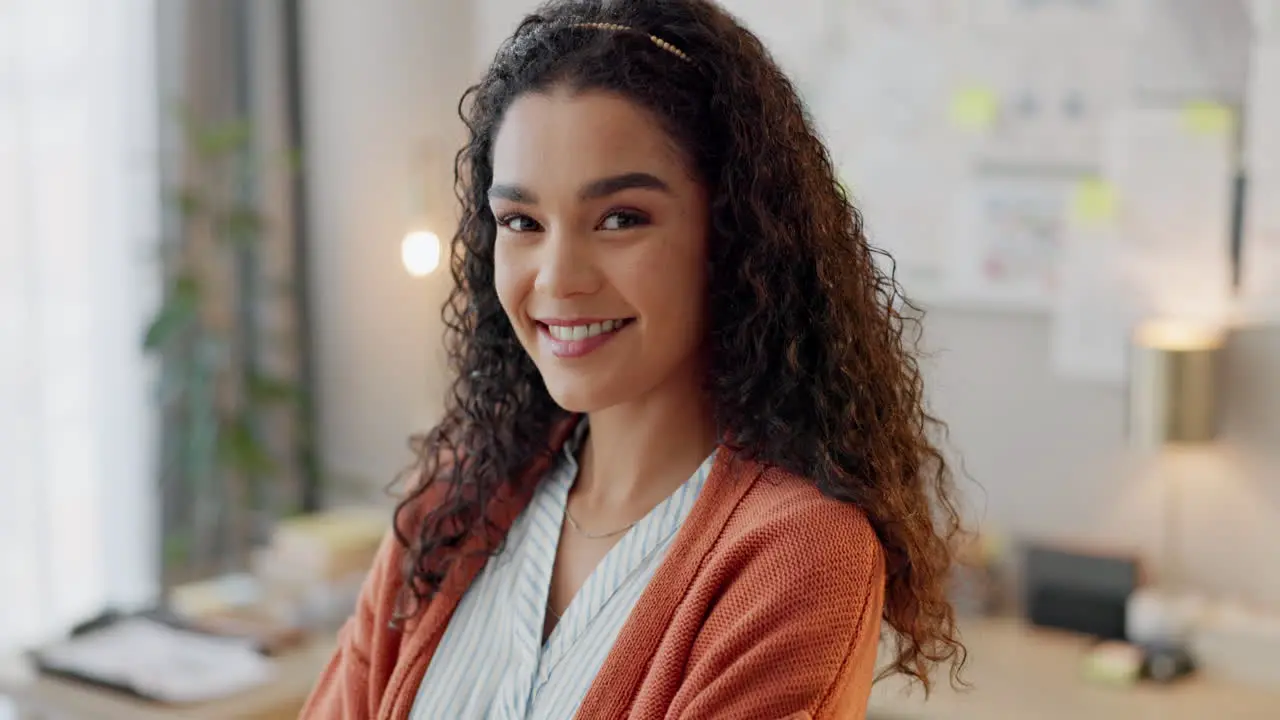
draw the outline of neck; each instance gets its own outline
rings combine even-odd
[[[655,393],[641,400],[590,413],[590,430],[582,453],[580,473],[573,492],[582,506],[616,508],[634,505],[653,506],[678,488],[710,453],[718,442],[710,399],[696,385],[673,392]]]

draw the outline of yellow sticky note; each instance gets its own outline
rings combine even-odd
[[[1190,132],[1205,135],[1218,135],[1230,133],[1233,129],[1235,124],[1235,113],[1232,108],[1219,103],[1208,101],[1190,102],[1184,106],[1182,113],[1183,126]]]
[[[999,100],[996,93],[988,87],[974,86],[961,89],[953,96],[950,109],[951,121],[959,127],[970,130],[984,130],[994,126],[999,112]]]
[[[1118,211],[1118,202],[1114,185],[1101,178],[1094,177],[1082,180],[1075,187],[1072,200],[1072,218],[1079,222],[1090,223],[1105,223],[1114,219]]]

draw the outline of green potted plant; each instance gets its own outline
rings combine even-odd
[[[158,404],[162,417],[162,454],[160,487],[163,543],[162,570],[164,586],[245,568],[251,547],[265,539],[273,520],[296,511],[300,493],[281,490],[283,471],[296,455],[299,438],[280,437],[302,402],[298,386],[286,375],[269,371],[266,357],[295,341],[289,333],[269,330],[261,309],[277,294],[289,294],[288,278],[272,278],[264,272],[264,257],[287,238],[272,229],[257,197],[257,163],[249,124],[240,120],[204,124],[181,112],[183,180],[167,197],[171,229],[161,243],[163,298],[144,334],[143,347],[160,361]]]

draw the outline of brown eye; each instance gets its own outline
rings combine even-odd
[[[503,216],[498,219],[498,225],[510,231],[519,233],[536,231],[540,229],[537,223],[526,215],[520,214],[512,214]]]
[[[623,230],[646,225],[649,223],[648,217],[640,213],[632,211],[615,211],[606,216],[600,224],[600,228],[604,230]]]

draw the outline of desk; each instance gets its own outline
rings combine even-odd
[[[0,669],[0,700],[7,699],[18,706],[20,720],[54,718],[61,720],[99,719],[104,720],[292,720],[296,718],[317,677],[333,651],[332,641],[318,641],[281,655],[277,660],[279,673],[274,682],[250,692],[220,701],[190,706],[167,706],[138,700],[125,695],[70,681],[38,675],[23,663]]]
[[[974,687],[970,691],[955,692],[941,678],[927,702],[918,687],[905,694],[906,682],[895,676],[873,686],[868,718],[875,720],[1200,720],[1207,718],[1238,720],[1274,720],[1280,717],[1280,688],[1269,691],[1198,676],[1167,686],[1144,683],[1133,687],[1115,688],[1086,682],[1080,678],[1080,662],[1091,641],[1078,635],[1035,629],[1015,620],[967,620],[960,625],[969,654],[966,677]]]

